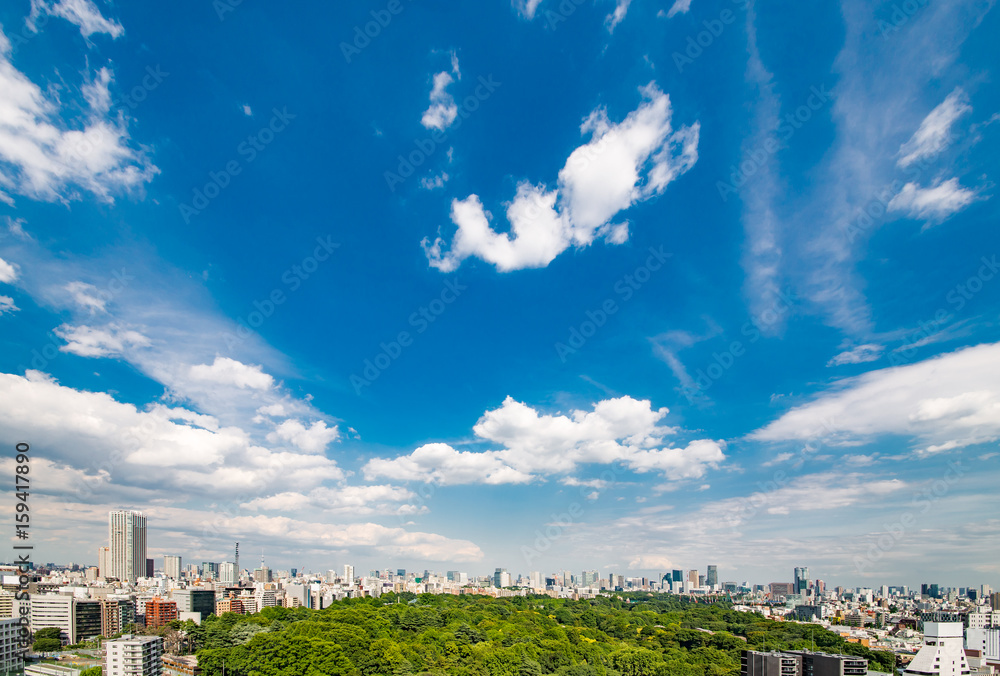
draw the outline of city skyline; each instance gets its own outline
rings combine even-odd
[[[98,563],[131,576],[141,559],[177,555],[189,562],[231,561],[238,541],[248,570],[264,550],[271,568],[399,568],[611,571],[640,576],[717,564],[719,580],[774,582],[808,566],[810,578],[855,587],[878,583],[1000,586],[1000,331],[999,90],[994,86],[1000,9],[977,0],[922,4],[900,16],[892,2],[773,6],[743,2],[498,0],[449,6],[399,0],[314,6],[306,14],[250,2],[124,5],[92,0],[16,0],[0,5],[0,304],[0,467],[13,477],[17,443],[30,444],[31,560]],[[107,513],[120,508],[144,513],[146,544],[113,547]]]

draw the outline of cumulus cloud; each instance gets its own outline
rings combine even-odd
[[[396,513],[402,508],[414,506],[402,504],[417,498],[416,494],[405,488],[387,485],[320,487],[307,493],[293,492],[284,492],[271,496],[254,499],[240,506],[256,511],[300,512],[304,511],[342,513],[361,515]]]
[[[905,184],[899,193],[892,198],[887,207],[889,212],[901,212],[908,217],[916,219],[927,219],[931,221],[942,221],[966,207],[977,199],[975,192],[959,185],[957,177],[944,182],[938,182],[928,188],[923,188],[912,182]]]
[[[377,458],[368,462],[363,468],[366,478],[383,477],[403,481],[421,481],[445,484],[485,483],[490,484],[525,483],[551,475],[567,475],[582,465],[620,463],[636,472],[654,471],[673,481],[701,477],[710,468],[717,468],[725,458],[722,441],[696,440],[682,448],[666,444],[665,437],[677,431],[661,423],[668,409],[653,410],[649,401],[622,397],[599,402],[589,411],[575,410],[567,414],[542,414],[532,407],[508,397],[499,408],[486,412],[472,429],[478,439],[496,444],[500,449],[479,452],[459,451],[444,443],[426,444],[408,455],[390,459]],[[599,487],[591,483],[568,477],[563,479],[564,485]]]
[[[993,441],[1000,437],[1000,343],[970,347],[915,364],[873,371],[857,377],[842,380],[807,404],[794,408],[766,426],[752,433],[749,437],[763,441],[803,440],[822,437],[846,444],[871,440],[881,435],[896,435],[913,439],[919,450],[933,452]]]
[[[452,72],[442,71],[433,76],[433,86],[429,97],[430,103],[428,109],[422,115],[421,123],[425,128],[443,130],[450,126],[457,117],[458,109],[453,97],[447,91],[447,87],[455,82],[456,78],[461,79],[460,71],[457,56],[452,52],[451,59]]]
[[[449,180],[449,175],[445,172],[428,177],[423,177],[420,182],[421,185],[424,189],[431,190],[444,187],[445,183]]]
[[[0,259],[0,283],[11,284],[16,281],[19,275],[19,269],[17,265],[8,262],[1,258]]]
[[[13,298],[8,296],[0,295],[0,316],[18,311],[19,309],[15,304]]]
[[[217,356],[211,365],[203,364],[191,366],[189,372],[191,380],[196,381],[235,386],[242,389],[269,390],[274,384],[274,378],[263,371],[261,365],[248,365],[234,359]]]
[[[951,139],[951,128],[958,118],[972,111],[967,94],[961,87],[956,87],[923,121],[918,129],[909,140],[900,147],[898,165],[904,168],[920,160],[935,156],[947,147]]]
[[[11,61],[12,49],[9,39],[0,30],[0,90],[5,92],[0,99],[0,190],[18,193],[33,199],[49,201],[68,201],[80,198],[81,191],[91,193],[103,201],[112,202],[114,194],[140,188],[158,172],[141,151],[131,146],[127,121],[122,110],[108,117],[110,97],[108,90],[113,75],[105,68],[100,69],[93,80],[84,84],[82,89],[87,106],[81,124],[69,125],[63,118],[64,109],[59,97],[44,90],[15,68]],[[59,3],[55,7],[78,7],[88,3]]]
[[[285,442],[290,443],[301,450],[308,453],[319,453],[324,451],[329,444],[337,439],[340,433],[336,426],[328,427],[324,421],[316,421],[307,427],[300,420],[290,419],[279,424],[274,431],[267,436],[268,441],[274,443]]]
[[[147,347],[151,344],[149,339],[139,331],[116,323],[112,323],[104,327],[63,325],[55,329],[55,334],[66,341],[66,345],[59,347],[61,351],[84,357],[112,357],[121,356],[128,348]]]
[[[31,11],[27,21],[28,27],[37,32],[37,22],[40,16],[45,14],[60,17],[78,26],[83,36],[88,37],[95,33],[102,33],[110,35],[114,39],[124,34],[124,29],[120,24],[113,20],[105,18],[95,4],[90,0],[60,0],[56,2],[49,2],[45,0],[31,0]]]
[[[688,12],[691,4],[692,0],[675,0],[667,14],[667,18],[671,18],[676,15]]]
[[[432,244],[426,237],[422,244],[431,266],[445,272],[454,271],[467,258],[475,256],[494,265],[500,271],[544,267],[569,246],[585,247],[598,238],[621,244],[628,236],[627,224],[610,225],[610,221],[621,211],[663,192],[668,184],[693,166],[697,160],[699,123],[674,131],[671,124],[672,112],[669,98],[652,83],[641,89],[643,102],[620,123],[611,123],[603,107],[594,111],[582,122],[581,133],[590,135],[590,141],[574,150],[559,173],[557,188],[549,189],[543,184],[521,182],[506,211],[511,232],[497,232],[490,223],[492,217],[475,194],[451,202],[451,220],[458,229],[449,244],[439,237]]]
[[[842,352],[834,356],[827,364],[827,366],[837,366],[847,364],[855,364],[876,361],[881,357],[884,350],[884,346],[876,344],[863,344]]]

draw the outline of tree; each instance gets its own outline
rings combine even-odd
[[[36,639],[32,647],[33,651],[37,653],[52,652],[58,651],[62,648],[62,644],[59,639],[49,638],[39,638],[41,639]]]
[[[34,634],[35,639],[61,639],[62,629],[55,627],[45,627],[37,630]]]

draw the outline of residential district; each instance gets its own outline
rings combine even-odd
[[[92,651],[73,651],[75,666],[103,665],[105,676],[195,676],[200,673],[195,656],[172,655],[162,636],[136,634],[139,628],[157,629],[178,620],[199,623],[210,614],[250,614],[275,606],[321,609],[344,598],[377,597],[387,593],[474,594],[498,597],[540,595],[578,600],[600,595],[645,592],[683,595],[702,601],[727,600],[735,610],[754,612],[775,620],[814,623],[841,634],[849,642],[895,653],[898,671],[905,676],[984,676],[1000,673],[1000,594],[986,585],[955,588],[923,583],[920,589],[885,585],[869,588],[830,587],[823,580],[811,578],[808,567],[793,568],[791,581],[754,584],[720,581],[717,565],[701,570],[670,570],[654,577],[635,577],[594,571],[514,574],[501,567],[488,576],[472,576],[462,571],[371,570],[360,576],[350,564],[324,573],[269,569],[261,555],[259,567],[241,568],[238,542],[234,544],[232,561],[184,563],[181,556],[165,555],[159,562],[147,557],[146,517],[141,512],[118,510],[109,513],[108,544],[98,547],[97,566],[34,564],[27,575],[15,565],[0,565],[0,670],[42,676],[79,676],[78,670],[38,658],[69,655],[61,648],[111,636]],[[747,650],[742,659],[742,676],[868,676],[868,661],[856,657],[805,651],[761,652]],[[24,622],[32,634],[51,636],[53,649],[42,655],[23,647],[17,638]]]

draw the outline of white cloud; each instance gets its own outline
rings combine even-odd
[[[0,90],[5,93],[0,99],[0,189],[47,201],[80,199],[80,191],[88,192],[107,202],[113,201],[113,194],[140,188],[158,172],[141,151],[131,147],[127,121],[122,110],[108,118],[110,71],[101,68],[94,80],[84,84],[82,90],[88,106],[82,123],[71,128],[63,118],[64,109],[57,95],[46,92],[14,67],[10,60],[12,51],[9,39],[0,30]],[[81,3],[69,3],[73,8]]]
[[[8,296],[0,295],[0,316],[18,311],[19,309],[15,304],[13,298]]]
[[[301,450],[308,453],[322,453],[328,445],[339,437],[339,431],[337,427],[328,427],[324,421],[316,421],[307,427],[300,420],[290,419],[279,424],[273,432],[267,435],[267,440],[273,443],[287,442],[292,444]]]
[[[956,87],[923,121],[918,129],[909,140],[900,147],[898,165],[904,168],[920,160],[935,156],[947,147],[951,139],[951,129],[956,120],[964,114],[970,113],[972,109],[968,102],[968,96],[961,87]]]
[[[860,376],[839,381],[811,402],[793,409],[749,436],[762,441],[804,440],[821,437],[848,444],[890,434],[909,437],[932,452],[946,444],[953,448],[1000,439],[1000,343],[971,347],[911,365],[873,371]]]
[[[47,14],[60,17],[78,26],[83,36],[88,37],[95,33],[104,33],[109,35],[114,39],[124,34],[124,29],[120,24],[113,20],[106,19],[94,3],[90,0],[60,0],[56,2],[49,2],[45,0],[31,0],[31,10],[27,23],[32,30],[37,30],[36,23],[40,15]]]
[[[251,118],[253,114],[250,106],[245,104],[242,106],[242,110],[245,115]]]
[[[390,459],[373,459],[364,466],[366,478],[382,477],[405,481],[425,481],[446,484],[473,483],[525,483],[549,475],[569,474],[581,465],[621,463],[635,472],[655,471],[672,481],[702,477],[707,468],[716,468],[725,459],[722,442],[707,440],[692,441],[684,449],[665,444],[664,437],[677,431],[661,424],[668,409],[652,410],[650,402],[624,397],[597,402],[591,411],[574,410],[567,414],[542,414],[525,404],[507,397],[500,408],[485,413],[473,428],[476,438],[498,444],[502,449],[481,452],[459,451],[444,443],[426,444],[409,455]],[[596,484],[566,476],[561,482],[567,485],[599,488]]]
[[[93,314],[97,312],[105,312],[106,306],[106,301],[96,287],[90,284],[78,281],[75,281],[68,284],[64,287],[69,293],[77,305]]]
[[[962,210],[977,199],[976,193],[959,185],[957,177],[944,182],[939,182],[928,188],[922,188],[911,182],[905,184],[899,193],[892,198],[888,205],[888,212],[902,212],[913,219],[928,219],[932,221],[941,221]]]
[[[671,18],[680,13],[688,13],[692,0],[675,0],[667,14],[667,18]]]
[[[431,190],[444,187],[445,183],[449,180],[449,175],[445,172],[429,177],[423,177],[420,182],[421,185],[424,189]]]
[[[452,96],[447,91],[447,87],[455,81],[451,74],[443,71],[434,75],[433,82],[433,87],[429,97],[430,105],[421,118],[421,123],[425,128],[443,130],[452,124],[457,116],[458,108]]]
[[[443,238],[422,242],[431,266],[444,272],[454,271],[467,257],[476,256],[504,271],[545,266],[570,246],[586,247],[600,236],[613,243],[622,243],[627,236],[627,223],[607,228],[610,221],[621,211],[661,193],[670,182],[691,168],[697,160],[698,122],[674,132],[671,125],[672,112],[669,97],[651,84],[642,88],[643,102],[620,123],[611,123],[603,109],[594,110],[581,124],[581,133],[592,135],[589,142],[573,151],[560,171],[557,189],[548,190],[544,184],[519,183],[515,197],[506,210],[511,232],[496,232],[490,225],[490,216],[476,194],[452,201],[451,220],[458,228],[448,249]]]
[[[19,275],[19,269],[16,264],[10,263],[1,258],[0,259],[0,283],[11,284],[16,281]]]
[[[534,18],[537,8],[540,4],[542,0],[512,0],[512,6],[527,19],[531,20]]]
[[[106,393],[80,391],[61,385],[41,372],[29,371],[24,377],[0,373],[0,433],[13,438],[31,438],[37,446],[50,448],[49,459],[79,468],[96,468],[110,473],[117,487],[147,487],[151,495],[158,491],[182,491],[185,496],[220,496],[248,490],[259,496],[287,490],[310,490],[325,481],[341,481],[345,476],[335,462],[321,455],[272,450],[255,444],[248,433],[237,427],[220,425],[218,419],[182,408],[153,405],[144,410],[118,401]],[[151,468],[171,468],[170,472],[151,471]]]
[[[189,373],[192,380],[233,386],[245,389],[266,390],[272,388],[274,384],[273,377],[263,372],[261,365],[249,365],[230,358],[217,356],[211,365],[203,364],[191,366]]]
[[[117,324],[113,323],[104,327],[100,327],[63,325],[55,329],[55,334],[67,342],[65,346],[59,347],[61,351],[84,357],[115,357],[120,356],[128,349],[138,347],[147,347],[151,344],[148,338],[140,332]]]
[[[606,18],[605,22],[609,31],[613,33],[614,29],[625,17],[632,0],[617,0],[616,7],[612,14],[609,14]]]
[[[417,497],[415,493],[407,489],[388,485],[320,487],[307,493],[285,492],[268,497],[256,498],[242,505],[246,509],[254,510],[286,512],[322,512],[345,513],[356,515],[367,515],[391,513],[396,512],[404,503]]]
[[[26,222],[23,218],[15,218],[7,215],[6,220],[9,232],[20,239],[27,240],[31,240],[31,236],[23,229]]]
[[[847,364],[856,364],[876,361],[881,357],[884,350],[884,346],[876,344],[863,344],[842,352],[834,356],[827,364],[827,366],[837,366]]]

